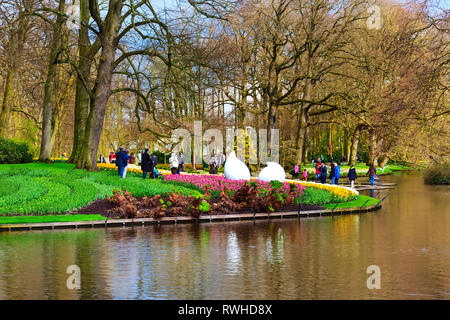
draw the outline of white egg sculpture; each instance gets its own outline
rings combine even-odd
[[[245,164],[245,163],[238,159],[236,156],[234,151],[232,151],[228,157],[225,163],[224,170],[225,178],[233,180],[250,180],[250,174],[249,170]]]
[[[267,167],[263,168],[260,173],[258,177],[258,180],[270,182],[270,181],[275,180],[282,182],[284,182],[286,178],[285,170],[284,170],[282,166],[275,162],[267,162]]]

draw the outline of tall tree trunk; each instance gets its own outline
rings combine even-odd
[[[76,164],[76,168],[84,168],[90,170],[97,170],[97,155],[100,138],[102,130],[107,103],[111,93],[111,86],[112,76],[114,69],[115,56],[118,45],[118,41],[117,36],[121,26],[121,12],[123,5],[123,0],[110,0],[109,11],[104,22],[104,27],[100,35],[102,52],[101,53],[99,66],[92,97],[90,104],[90,108],[85,135],[85,140],[82,149],[81,155]]]
[[[295,159],[296,163],[301,164],[305,162],[304,155],[305,144],[307,133],[307,124],[305,110],[303,104],[300,108],[299,122],[298,125],[296,141],[296,157]]]
[[[355,165],[356,164],[357,154],[360,137],[362,126],[358,125],[355,130],[353,137],[353,141],[351,149],[351,153],[349,161],[349,164]]]
[[[9,130],[9,124],[11,115],[13,90],[13,81],[16,75],[16,68],[11,67],[7,72],[5,81],[3,98],[2,105],[0,111],[0,137],[8,138]]]
[[[344,128],[343,144],[342,153],[342,157],[346,156],[348,160],[349,152],[349,144],[348,129],[346,128]]]
[[[376,148],[377,147],[376,134],[374,129],[370,129],[369,132],[369,165],[372,164],[376,166],[377,165],[377,161]]]
[[[333,140],[332,130],[332,126],[330,123],[327,127],[327,152],[333,159],[333,143],[332,138]]]
[[[385,154],[383,155],[382,155],[380,159],[379,166],[383,168],[383,166],[384,168],[389,160],[389,157]]]
[[[85,131],[87,124],[87,120],[90,109],[90,101],[89,88],[86,88],[89,84],[90,71],[93,63],[94,57],[99,48],[99,46],[95,43],[91,45],[89,38],[89,31],[87,25],[90,16],[88,0],[80,0],[80,16],[81,24],[79,32],[78,46],[79,48],[78,71],[76,86],[74,124],[74,136],[72,152],[68,162],[77,163],[82,153],[82,146],[85,142]]]
[[[49,162],[50,160],[52,148],[51,140],[52,130],[52,117],[53,103],[57,65],[56,61],[61,48],[61,38],[62,24],[64,20],[64,16],[60,14],[56,17],[56,21],[53,26],[53,33],[51,43],[51,49],[48,66],[47,77],[44,88],[43,110],[42,133],[39,161],[44,162]],[[64,12],[65,6],[65,0],[60,0],[58,10],[60,13]]]
[[[26,36],[28,27],[28,16],[21,6],[18,20],[14,23],[18,26],[11,31],[8,47],[8,60],[7,67],[8,67],[4,85],[3,99],[0,108],[0,137],[9,137],[9,129],[14,93],[14,82],[16,78]],[[31,7],[31,1],[24,1],[22,5],[26,8]]]
[[[309,117],[308,114],[311,105],[306,105],[305,103],[301,103],[299,109],[299,125],[298,123],[299,128],[297,134],[296,146],[297,146],[296,158],[296,162],[300,164],[304,163],[306,159],[305,159],[304,155],[305,147],[305,143],[307,136],[307,129]],[[303,93],[302,98],[307,99],[305,100],[310,100],[311,96],[312,85],[308,82],[303,88]]]

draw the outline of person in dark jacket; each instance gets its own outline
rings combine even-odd
[[[331,163],[330,168],[330,174],[329,178],[331,179],[331,184],[335,184],[335,164],[333,163]]]
[[[124,169],[127,165],[128,159],[128,157],[123,147],[120,147],[118,152],[116,154],[116,159],[115,163],[118,168],[118,173],[119,177],[123,178]]]
[[[141,169],[143,172],[143,179],[146,179],[148,171],[150,173],[149,177],[151,180],[154,176],[154,165],[152,160],[148,152],[150,150],[146,149],[142,155],[141,165]]]
[[[326,183],[327,175],[327,167],[325,164],[322,166],[321,173],[321,177],[320,175],[321,181],[321,183],[324,184]]]
[[[356,170],[352,164],[351,167],[348,173],[348,177],[350,181],[351,187],[352,188],[354,188],[354,182],[357,178],[357,175]]]

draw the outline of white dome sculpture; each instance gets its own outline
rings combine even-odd
[[[286,177],[285,171],[282,166],[275,162],[267,162],[267,167],[263,168],[259,174],[258,178],[259,179],[257,180],[271,182],[269,181],[276,180],[282,182],[284,182]]]
[[[243,162],[237,158],[234,151],[232,151],[228,157],[225,163],[224,170],[225,178],[233,180],[250,180],[250,173],[247,167],[244,162]]]

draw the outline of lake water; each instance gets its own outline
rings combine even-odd
[[[388,191],[389,195],[380,211],[358,215],[248,222],[172,225],[82,230],[16,232],[0,232],[0,299],[450,299],[450,188],[446,186],[425,186],[420,173],[414,172],[382,177],[383,181],[399,183],[396,188]],[[69,290],[66,285],[67,275],[66,270],[69,265],[78,265],[81,271],[81,289]],[[381,273],[381,289],[368,289],[366,268],[371,265],[379,266]],[[375,194],[381,199],[387,193],[383,191]]]

